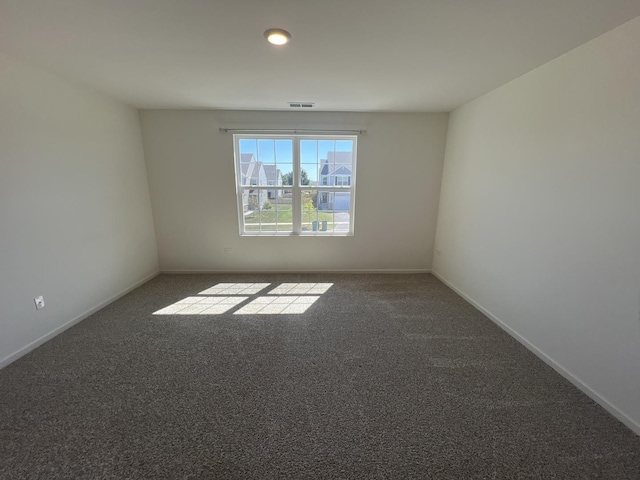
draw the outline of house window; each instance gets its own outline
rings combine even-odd
[[[354,219],[355,177],[357,136],[285,136],[263,135],[234,135],[235,162],[239,225],[240,235],[352,235]]]
[[[350,183],[350,177],[347,175],[336,175],[335,178],[335,185],[340,186],[348,186]]]

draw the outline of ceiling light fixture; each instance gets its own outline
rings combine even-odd
[[[271,44],[278,45],[283,45],[287,43],[291,38],[291,34],[285,30],[276,28],[272,28],[274,29],[269,29],[264,32],[264,36]]]

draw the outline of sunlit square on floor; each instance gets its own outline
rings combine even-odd
[[[279,295],[305,295],[303,294],[315,295],[324,294],[334,283],[283,283],[272,290],[268,292],[268,294]]]
[[[285,296],[259,297],[238,310],[233,314],[302,314],[314,303],[321,297],[317,296],[312,296]]]
[[[154,315],[200,315],[221,314],[226,312],[232,308],[248,299],[248,297],[232,297],[222,296],[220,297],[188,297],[155,312]]]
[[[256,294],[271,284],[269,283],[220,283],[199,293],[201,295],[249,295]]]

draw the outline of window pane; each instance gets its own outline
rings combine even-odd
[[[280,139],[275,141],[275,153],[276,163],[273,171],[269,172],[269,167],[266,166],[270,184],[277,185],[292,185],[293,159],[293,141],[286,139],[287,140]]]
[[[351,140],[336,140],[335,149],[336,151],[341,152],[353,152],[353,141]]]
[[[317,204],[319,220],[325,220],[329,223],[328,227],[328,231],[345,232],[349,232],[350,218],[351,192],[346,192],[324,191],[320,190],[318,193],[318,202]]]
[[[257,202],[255,195],[256,190],[244,190],[243,193],[244,211],[243,215],[244,221],[245,231],[250,232],[260,231],[260,210],[256,208]]]
[[[326,191],[306,190],[301,193],[302,213],[302,232],[341,232],[345,233],[349,231],[349,216],[350,192],[336,192]]]
[[[293,163],[284,163],[282,164],[278,164],[278,167],[280,170],[282,178],[282,185],[293,185]]]
[[[263,164],[275,164],[275,141],[272,139],[258,139],[258,150],[257,161]]]
[[[257,139],[249,139],[245,138],[239,140],[239,144],[240,152],[239,152],[242,158],[241,161],[244,162],[249,160],[249,156],[252,155],[255,157],[257,156]]]
[[[334,215],[332,211],[318,211],[318,230],[322,232],[332,232],[334,229]]]
[[[321,146],[319,148],[320,154],[319,167],[318,186],[352,186],[353,156],[353,141],[349,140],[337,140],[333,142],[320,141]]]
[[[280,139],[275,141],[276,157],[276,164],[282,164],[287,163],[292,164],[293,160],[293,141],[288,139]]]
[[[260,231],[265,232],[276,232],[277,230],[276,215],[277,217],[276,209],[273,208],[273,206],[269,206],[269,208],[263,208],[261,212],[261,222]]]
[[[291,205],[291,201],[288,203],[280,203],[276,204],[276,209],[277,215],[276,220],[278,224],[277,228],[278,232],[293,232],[293,217]]]
[[[327,153],[330,151],[335,151],[335,140],[318,140],[318,160],[320,161],[327,158]]]
[[[264,171],[265,181],[266,179],[266,185],[278,186],[282,185],[282,177],[281,172],[277,165],[264,164],[262,167]]]
[[[314,140],[302,139],[300,142],[300,159],[301,163],[310,163],[315,164],[318,160],[318,141]]]
[[[317,164],[301,164],[301,168],[300,181],[301,186],[313,186],[317,185]]]
[[[334,198],[335,232],[345,232],[349,231],[350,219],[351,196],[351,192],[334,192]]]
[[[317,215],[317,209],[316,205],[317,201],[317,191],[313,190],[303,190],[301,193],[302,219],[302,232],[308,231],[309,232],[318,230]]]
[[[329,192],[320,190],[318,193],[317,207],[319,211],[325,210],[329,210],[333,208],[333,203],[329,204],[329,202],[331,198],[330,196],[332,192]]]
[[[265,190],[245,189],[243,193],[243,209],[245,213],[249,212],[253,212],[257,214],[261,210],[264,203],[267,199],[267,191]]]
[[[349,212],[351,203],[351,192],[342,192],[333,192],[333,209],[337,212]]]
[[[318,140],[302,139],[304,140],[300,140],[300,165],[301,169],[300,176],[300,184],[303,186],[308,185],[313,186],[317,185],[318,177]]]

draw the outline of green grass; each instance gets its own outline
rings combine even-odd
[[[273,224],[278,223],[278,230],[283,231],[291,231],[292,217],[292,205],[273,204],[273,208],[268,210],[256,211],[244,217],[246,231],[260,231],[260,224]],[[302,215],[303,230],[311,230],[311,222],[316,221],[328,221],[327,227],[329,231],[334,228],[333,222],[333,212],[325,212],[314,210],[303,210]],[[263,225],[261,230],[276,231],[276,225]]]

